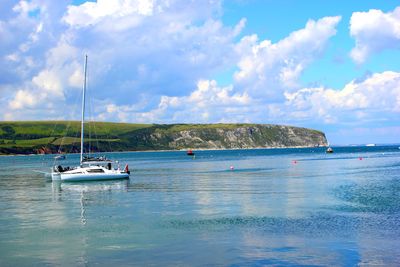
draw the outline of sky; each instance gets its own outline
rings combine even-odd
[[[330,144],[400,143],[400,2],[389,0],[382,1],[282,0],[101,0],[95,1],[73,0],[1,0],[0,10],[0,120],[80,120],[80,109],[84,56],[88,54],[88,108],[91,120],[138,123],[257,123],[290,125],[315,129],[325,132]]]

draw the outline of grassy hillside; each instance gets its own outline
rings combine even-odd
[[[0,122],[0,153],[4,154],[17,153],[41,153],[43,149],[48,151],[55,152],[60,145],[63,152],[75,152],[79,148],[81,124],[79,121],[19,121],[15,122]],[[138,130],[141,130],[153,126],[149,124],[135,124],[121,123],[99,122],[89,122],[85,124],[85,143],[101,144],[104,146],[110,147],[107,143],[114,143],[120,141],[119,136]]]
[[[62,137],[66,135],[69,136],[80,136],[81,122],[77,121],[19,121],[17,122],[0,122],[0,139],[7,137],[12,136],[19,140],[33,136],[45,137],[54,136]],[[135,124],[123,123],[101,122],[89,122],[85,124],[85,130],[87,134],[95,132],[100,136],[108,136],[113,133],[116,136],[121,134],[139,129],[147,128],[153,126],[150,124]]]
[[[92,151],[152,150],[196,148],[233,148],[303,146],[323,145],[326,140],[324,134],[318,131],[302,128],[286,126],[247,124],[172,124],[166,125],[99,122],[87,122],[85,126],[85,147],[90,147]],[[9,154],[55,153],[59,150],[66,153],[78,152],[80,144],[80,122],[76,121],[19,121],[17,122],[0,122],[0,154]]]

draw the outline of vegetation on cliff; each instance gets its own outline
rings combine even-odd
[[[219,149],[277,147],[299,147],[326,146],[327,144],[324,133],[315,130],[297,127],[265,124],[141,124],[101,122],[87,122],[85,129],[85,148],[94,151],[133,151],[156,150],[204,149]],[[0,122],[0,154],[9,154],[55,153],[59,151],[68,153],[78,152],[80,139],[80,121],[31,121],[21,122]]]

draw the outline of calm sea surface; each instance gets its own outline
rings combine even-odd
[[[181,152],[112,153],[107,156],[128,164],[132,171],[130,180],[105,182],[57,183],[45,180],[44,175],[33,170],[47,171],[52,163],[52,156],[0,156],[0,266],[127,266],[262,266],[266,265],[289,266],[301,265],[314,266],[353,266],[357,265],[400,266],[400,150],[398,146],[372,147],[336,147],[334,154],[325,154],[323,149],[276,149],[213,151],[196,151],[195,160]],[[68,155],[63,164],[75,165],[79,155]]]

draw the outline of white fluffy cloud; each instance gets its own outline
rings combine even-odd
[[[353,38],[355,38],[356,44],[350,54],[353,60],[358,63],[362,63],[372,54],[380,52],[386,49],[400,49],[400,7],[398,7],[392,12],[385,13],[380,10],[374,9],[364,12],[357,12],[353,13],[350,22],[350,33]]]
[[[16,94],[14,99],[10,102],[10,108],[13,109],[20,109],[24,107],[34,107],[37,103],[38,97],[33,94],[28,90],[18,90]]]
[[[76,55],[76,51],[73,47],[67,46],[63,43],[49,50],[45,59],[46,68],[41,70],[29,80],[18,87],[15,87],[16,92],[14,97],[9,102],[9,108],[12,110],[26,110],[28,117],[33,114],[29,111],[33,108],[43,109],[46,114],[45,108],[53,109],[55,107],[62,107],[66,105],[65,98],[67,85],[71,88],[76,87],[81,87],[82,83],[81,76],[76,73],[81,73],[82,66],[74,59]]]
[[[139,114],[133,109],[128,110],[125,106],[122,110],[114,107],[109,114],[114,114],[131,112],[132,116],[142,122],[149,120],[160,122],[254,122],[265,123],[266,121],[276,123],[297,123],[306,121],[314,123],[338,124],[345,125],[361,125],[371,122],[380,123],[396,120],[400,110],[400,73],[389,71],[376,73],[362,81],[352,81],[339,90],[321,87],[317,88],[303,88],[294,92],[288,92],[284,93],[285,101],[278,103],[267,103],[262,99],[253,98],[246,93],[234,93],[232,86],[222,88],[217,85],[215,81],[200,81],[196,90],[186,97],[162,97],[158,107],[148,112]]]
[[[103,0],[99,0],[96,2],[86,2],[79,6],[70,5],[66,15],[63,19],[68,24],[75,27],[85,27],[103,22],[105,20],[111,20],[113,21],[118,20],[123,17],[129,17],[129,22],[137,22],[133,24],[138,24],[140,18],[137,16],[149,16],[153,14],[154,2],[153,0],[117,0],[113,1]],[[115,25],[114,29],[119,29],[120,25]]]
[[[185,95],[194,89],[198,80],[207,77],[216,70],[221,69],[233,61],[233,41],[244,26],[245,20],[239,21],[235,27],[226,27],[214,15],[220,12],[220,1],[203,1],[194,5],[183,0],[162,1],[134,0],[86,2],[78,6],[65,6],[55,7],[51,1],[44,0],[18,1],[12,8],[13,15],[6,21],[0,21],[0,30],[3,36],[20,36],[14,40],[7,38],[0,40],[0,46],[6,48],[1,50],[0,55],[5,61],[0,66],[0,88],[4,93],[3,102],[8,102],[6,106],[22,109],[32,105],[18,97],[18,92],[29,92],[36,96],[47,94],[47,101],[60,102],[50,95],[65,96],[66,106],[71,104],[74,87],[80,87],[82,82],[82,60],[85,53],[89,53],[89,87],[96,90],[95,96],[99,100],[112,98],[115,105],[126,105],[139,104],[146,97],[148,106],[144,109],[151,109],[162,95],[171,96]],[[4,77],[15,77],[13,84]],[[53,12],[62,9],[64,12]]]
[[[47,71],[41,71],[37,76],[33,77],[32,81],[24,84],[23,88],[18,89],[15,95],[9,102],[8,106],[11,111],[18,110],[25,110],[28,115],[32,108],[53,108],[56,106],[60,107],[65,105],[64,101],[65,101],[63,90],[62,82],[57,74],[53,72]]]
[[[276,43],[272,43],[268,40],[258,42],[258,37],[255,35],[244,37],[236,47],[236,50],[240,57],[239,61],[237,65],[239,69],[235,74],[235,78],[236,86],[242,88],[253,95],[267,97],[271,100],[275,99],[282,100],[283,92],[289,90],[295,90],[299,88],[298,80],[300,75],[307,66],[321,55],[329,39],[336,34],[336,27],[341,18],[339,17],[326,17],[317,21],[311,20],[307,22],[306,27],[292,33],[287,37]]]
[[[235,51],[238,61],[237,65],[239,69],[234,75],[235,83],[226,87],[219,87],[215,81],[205,80],[198,82],[196,90],[187,95],[181,96],[161,96],[157,107],[146,112],[140,114],[133,108],[125,107],[119,111],[112,109],[115,114],[126,114],[130,112],[135,119],[140,121],[173,122],[264,122],[269,121],[282,122],[278,115],[285,115],[286,109],[282,104],[286,99],[284,93],[294,91],[299,88],[298,79],[304,68],[321,55],[328,41],[336,32],[336,26],[341,17],[326,17],[317,21],[309,20],[303,29],[294,32],[282,40],[274,44],[267,40],[259,42],[256,35],[244,36],[239,43],[235,45]],[[275,102],[279,104],[270,104]]]
[[[247,93],[240,94],[231,92],[233,91],[232,86],[224,87],[219,87],[214,80],[202,80],[198,82],[196,90],[187,96],[179,97],[175,97],[161,96],[159,103],[157,107],[147,112],[140,112],[136,106],[123,106],[118,107],[113,104],[106,105],[106,109],[101,113],[99,118],[103,119],[108,118],[117,117],[124,121],[133,118],[139,122],[146,122],[150,121],[159,123],[166,122],[201,122],[206,123],[210,121],[230,121],[238,119],[234,113],[235,109],[240,115],[246,107],[253,102]]]
[[[276,123],[295,123],[307,121],[316,123],[323,122],[327,124],[360,125],[371,122],[377,123],[394,121],[400,112],[400,73],[389,71],[381,73],[376,73],[362,81],[352,81],[339,90],[321,87],[317,88],[305,88],[292,92],[285,92],[285,101],[280,103],[266,103],[262,100],[252,97],[246,93],[233,93],[233,86],[219,87],[215,81],[209,81],[205,80],[198,83],[197,89],[188,96],[182,97],[161,97],[159,104],[156,108],[146,112],[141,112],[137,107],[129,106],[118,107],[112,104],[107,106],[107,110],[102,113],[100,118],[106,119],[117,117],[124,121],[128,121],[133,118],[139,122],[151,121],[160,123],[165,122],[171,123],[176,122],[254,122],[265,123],[265,121]]]
[[[50,106],[55,103],[59,105],[65,99],[65,106],[71,97],[70,89],[81,86],[82,77],[81,56],[78,51],[89,51],[89,88],[96,88],[97,119],[144,122],[201,122],[250,121],[264,122],[274,117],[283,107],[267,104],[278,100],[285,101],[284,92],[299,89],[298,78],[306,66],[321,55],[328,41],[335,33],[340,17],[326,17],[316,21],[310,20],[303,29],[294,32],[279,42],[259,41],[256,35],[243,37],[239,43],[235,43],[235,39],[245,26],[245,19],[241,19],[234,28],[226,27],[212,16],[220,11],[221,4],[217,1],[207,1],[195,7],[180,0],[173,1],[106,1],[88,2],[78,6],[68,6],[61,20],[68,27],[58,35],[57,43],[47,50],[43,63],[25,85],[17,89],[13,98],[9,100],[9,107],[15,110],[38,107],[43,100]],[[239,67],[234,77],[234,84],[224,87],[218,86],[215,81],[204,79],[216,71],[235,64]],[[31,97],[25,99],[21,97],[22,92],[29,92]]]
[[[393,114],[400,113],[400,73],[388,71],[374,74],[361,82],[352,81],[341,90],[337,90],[322,88],[307,88],[299,90],[293,93],[286,93],[288,112],[289,117],[317,118],[321,119],[328,123],[334,123],[350,121],[354,123],[361,122],[368,120],[375,120],[390,119],[384,114]],[[294,112],[289,111],[294,109]]]
[[[233,63],[233,41],[244,25],[244,21],[239,21],[237,27],[225,27],[220,20],[214,18],[214,14],[220,11],[220,1],[205,1],[199,2],[195,5],[184,0],[162,1],[126,1],[98,1],[94,3],[85,3],[79,6],[68,6],[68,12],[63,16],[63,20],[68,26],[66,43],[89,53],[89,68],[91,75],[96,79],[89,79],[96,89],[98,98],[113,98],[117,104],[122,105],[138,102],[138,95],[144,95],[148,98],[156,98],[162,95],[173,96],[185,95],[196,86],[197,81],[208,77],[215,71]]]

